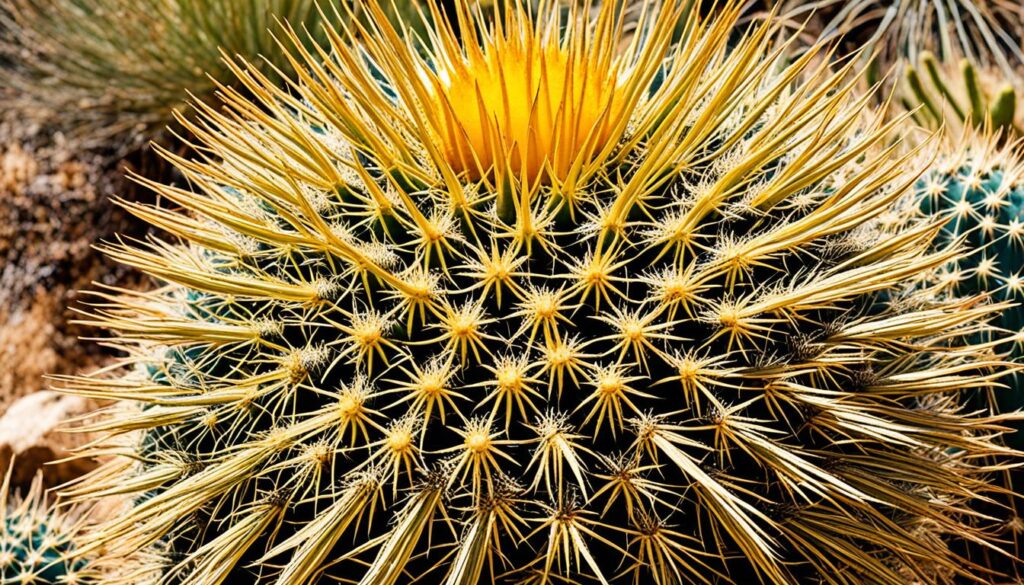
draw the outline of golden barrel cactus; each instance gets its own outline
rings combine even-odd
[[[96,527],[93,548],[106,547],[106,561],[158,546],[168,560],[164,583],[312,584],[347,579],[363,585],[513,583],[886,583],[971,578],[979,570],[955,552],[959,542],[985,543],[992,535],[969,506],[989,491],[988,473],[1014,453],[995,444],[1004,420],[960,408],[963,388],[999,388],[1000,361],[961,341],[999,307],[966,298],[935,303],[909,286],[918,274],[958,257],[955,248],[930,248],[942,222],[923,221],[892,232],[885,219],[918,176],[886,141],[894,126],[865,111],[866,98],[814,61],[812,52],[787,65],[770,24],[735,33],[740,7],[732,2],[708,19],[684,1],[647,6],[629,29],[619,3],[581,8],[544,0],[486,15],[480,5],[457,2],[451,25],[430,2],[433,26],[417,39],[395,28],[373,2],[365,26],[335,13],[324,30],[330,49],[307,51],[300,32],[284,31],[296,76],[281,86],[241,61],[232,65],[248,96],[226,89],[222,108],[204,107],[191,123],[193,156],[164,153],[188,179],[179,186],[147,181],[164,205],[123,204],[174,238],[110,244],[109,254],[167,284],[150,292],[100,291],[89,321],[112,331],[127,355],[121,376],[98,375],[70,381],[72,391],[116,402],[87,429],[111,435],[95,449],[120,455],[65,491],[73,500],[132,495],[133,511]]]

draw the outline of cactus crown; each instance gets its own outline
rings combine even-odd
[[[9,469],[0,488],[0,582],[12,585],[84,585],[96,582],[87,561],[78,555],[78,544],[79,523],[71,519],[74,513],[67,514],[46,502],[42,487],[41,476],[37,476],[27,496],[20,498],[12,497],[9,491],[11,473]]]
[[[604,3],[594,13],[543,0],[534,9],[515,2],[491,24],[479,9],[457,2],[458,32],[440,23],[420,41],[406,40],[371,2],[369,23],[325,28],[332,50],[313,55],[290,30],[296,78],[283,89],[241,62],[232,66],[255,100],[227,90],[223,110],[199,105],[194,159],[164,153],[189,179],[188,189],[142,180],[179,209],[125,202],[128,208],[181,239],[109,245],[107,252],[169,284],[150,293],[102,292],[91,322],[113,330],[129,356],[124,378],[73,380],[74,391],[124,403],[90,429],[128,436],[142,429],[133,458],[113,461],[67,491],[74,499],[135,493],[134,510],[97,528],[96,544],[126,555],[160,541],[175,561],[164,582],[304,584],[356,572],[361,583],[391,585],[418,576],[452,585],[485,582],[745,582],[905,582],[905,575],[970,574],[966,559],[915,537],[916,525],[935,522],[951,540],[987,538],[955,510],[986,491],[980,455],[999,450],[990,441],[1001,420],[959,412],[953,390],[992,380],[974,348],[956,345],[957,334],[991,310],[965,301],[904,303],[898,313],[879,304],[876,293],[901,288],[917,273],[949,262],[954,250],[928,251],[939,224],[921,224],[890,235],[880,218],[914,183],[880,143],[893,127],[869,115],[838,74],[810,67],[813,51],[784,67],[768,24],[731,39],[740,5],[730,2],[710,21],[681,1],[646,9],[628,34],[619,3]]]

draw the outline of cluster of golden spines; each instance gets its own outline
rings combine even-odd
[[[780,70],[768,24],[731,39],[740,6],[730,2],[716,19],[705,20],[687,2],[667,2],[640,15],[635,34],[625,34],[623,7],[609,1],[593,14],[545,1],[533,12],[514,2],[495,23],[459,2],[457,35],[430,2],[435,25],[424,52],[388,24],[372,2],[370,24],[327,29],[332,51],[314,56],[295,43],[297,79],[285,90],[240,64],[234,69],[256,101],[225,89],[225,109],[203,108],[189,125],[203,155],[191,160],[167,153],[193,187],[147,183],[181,210],[125,202],[131,210],[186,242],[108,246],[113,256],[171,284],[153,293],[105,296],[92,321],[116,332],[135,369],[116,381],[89,377],[71,383],[79,393],[136,405],[92,426],[115,435],[146,431],[133,462],[111,461],[68,492],[73,497],[144,493],[131,513],[99,527],[95,544],[126,555],[167,536],[181,560],[174,572],[190,583],[217,584],[251,570],[258,583],[306,584],[348,561],[361,561],[361,583],[393,585],[410,572],[430,572],[446,584],[654,578],[658,584],[742,580],[745,573],[779,585],[806,574],[830,583],[893,582],[899,571],[937,565],[963,576],[966,560],[916,544],[889,514],[909,509],[962,539],[986,536],[938,500],[966,501],[986,491],[980,456],[995,453],[1000,420],[929,407],[921,397],[947,396],[989,365],[953,335],[992,310],[958,301],[895,313],[875,305],[875,293],[899,289],[917,273],[946,264],[954,250],[929,251],[937,225],[922,224],[893,235],[875,225],[913,181],[882,144],[892,125],[862,124],[863,104],[837,74],[811,68],[812,52]],[[453,553],[422,555],[430,547],[453,543]],[[834,528],[820,519],[833,512],[847,524]],[[363,545],[336,547],[342,539],[364,538]]]

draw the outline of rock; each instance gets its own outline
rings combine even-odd
[[[91,461],[78,459],[47,465],[52,462],[68,457],[73,449],[84,444],[87,438],[78,434],[62,432],[70,420],[90,412],[96,405],[86,398],[65,395],[52,391],[39,391],[21,398],[12,404],[0,419],[0,469],[6,469],[13,455],[15,462],[12,483],[16,485],[29,485],[39,469],[43,471],[45,486],[55,486],[75,478],[95,467]]]
[[[55,313],[60,313],[62,301],[46,294],[39,293],[29,307],[24,310],[18,310],[10,314],[0,307],[0,416],[18,399],[25,395],[46,388],[44,376],[48,374],[64,374],[77,365],[64,366],[61,361],[72,361],[66,356],[73,355],[74,349],[68,339],[55,327]]]
[[[13,401],[47,386],[44,375],[70,375],[94,371],[108,363],[113,353],[94,339],[100,332],[74,324],[71,307],[82,309],[89,298],[76,291],[98,288],[94,283],[134,289],[142,280],[90,246],[113,239],[118,232],[130,238],[140,238],[149,228],[113,203],[109,197],[116,194],[138,202],[147,200],[125,182],[124,169],[108,156],[79,149],[50,129],[29,124],[17,108],[0,109],[0,416]],[[0,87],[0,104],[6,103],[4,89]]]

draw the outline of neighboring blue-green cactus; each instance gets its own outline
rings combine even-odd
[[[79,524],[57,507],[47,504],[39,477],[33,484],[27,496],[23,498],[8,498],[9,476],[0,488],[0,555],[0,583],[7,585],[85,585],[99,582],[91,576],[87,561],[76,554]]]
[[[994,302],[1010,302],[1018,305],[1003,310],[991,323],[996,329],[979,334],[979,341],[1005,339],[993,349],[1018,362],[1024,354],[1024,288],[1024,168],[1012,149],[987,146],[977,139],[973,145],[949,160],[943,161],[918,181],[917,187],[922,211],[929,214],[947,214],[949,218],[940,237],[948,242],[963,239],[963,244],[970,252],[935,275],[935,281],[950,292],[960,296],[988,293]],[[1018,376],[1007,379],[1015,391],[998,393],[992,406],[1000,412],[1011,412],[1024,407],[1024,377]],[[1024,447],[1024,434],[1018,424],[1018,432],[1007,435],[1009,443],[1017,448]]]

